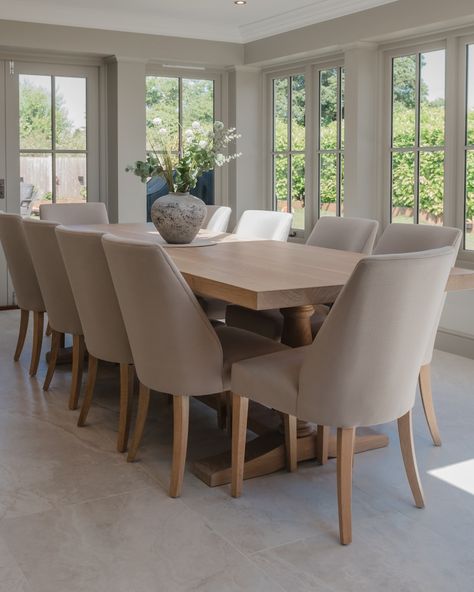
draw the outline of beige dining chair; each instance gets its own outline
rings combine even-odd
[[[24,221],[24,229],[48,315],[49,323],[52,331],[51,346],[48,368],[43,387],[44,390],[48,390],[55,370],[63,334],[71,334],[73,338],[72,363],[72,377],[69,404],[69,409],[77,409],[82,380],[83,365],[85,350],[83,332],[81,323],[55,232],[58,223],[29,219]]]
[[[164,249],[152,241],[136,241],[105,235],[102,240],[129,339],[140,387],[136,424],[128,456],[129,461],[134,461],[141,440],[148,410],[150,390],[173,395],[173,454],[170,489],[170,497],[177,497],[181,492],[187,448],[189,416],[189,397],[220,393],[229,389],[231,364],[237,360],[283,350],[285,346],[251,333],[223,326],[213,328],[188,285]]]
[[[413,447],[412,416],[418,373],[442,301],[454,254],[452,246],[441,249],[408,254],[371,256],[360,261],[335,303],[312,345],[234,363],[231,382],[233,413],[232,446],[232,495],[238,497],[242,491],[248,404],[249,398],[286,414],[291,418],[289,453],[295,464],[297,455],[296,418],[337,428],[337,480],[340,538],[341,544],[349,544],[352,539],[351,498],[355,428],[362,426],[370,426],[397,420],[402,454],[408,479],[417,507],[424,507],[424,500]]]
[[[307,245],[367,254],[371,253],[374,245],[379,225],[375,220],[359,218],[323,217],[318,220],[306,242]],[[227,305],[225,320],[227,325],[237,327],[256,332],[271,339],[280,340],[282,335],[284,318],[279,310],[256,311],[236,305]],[[326,318],[329,308],[325,306],[318,306],[315,313],[311,319],[313,338]]]
[[[15,292],[16,301],[20,309],[20,325],[18,338],[13,360],[18,361],[22,352],[26,338],[29,322],[30,312],[33,312],[33,343],[29,373],[32,377],[36,375],[39,363],[42,345],[45,306],[36,274],[32,261],[23,226],[23,220],[20,215],[0,212],[0,239],[4,252]]]
[[[86,203],[65,203],[41,204],[39,209],[40,215],[40,219],[59,223],[63,225],[105,224],[109,223],[107,211],[105,204],[97,202],[88,202]]]
[[[102,237],[104,233],[99,231],[74,229],[58,225],[56,233],[83,329],[85,342],[89,356],[88,361],[88,372],[86,389],[77,426],[84,426],[92,403],[99,361],[104,361],[120,365],[120,407],[117,449],[121,453],[127,449],[134,380],[134,371],[133,360],[128,339],[102,244]]]
[[[374,250],[374,254],[400,253],[420,251],[448,246],[454,247],[452,266],[454,266],[461,242],[462,236],[461,230],[455,228],[413,224],[391,223],[384,231]],[[445,294],[440,307],[419,373],[419,388],[426,420],[434,445],[441,446],[441,438],[433,401],[431,374],[431,366],[436,336],[446,298]]]
[[[229,206],[206,205],[206,216],[202,224],[202,228],[214,232],[224,233],[227,232],[229,222],[232,210]]]

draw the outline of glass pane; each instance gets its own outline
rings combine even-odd
[[[320,154],[320,216],[327,216],[325,215],[335,216],[337,213],[337,154]]]
[[[344,148],[344,136],[345,130],[344,126],[345,108],[345,71],[342,67],[340,77],[341,75],[341,95],[340,99],[341,103],[341,119],[340,123],[341,131],[341,147]]]
[[[55,111],[56,145],[56,149],[79,150],[86,150],[86,78],[62,77],[55,77]]]
[[[415,129],[416,80],[416,55],[397,57],[393,59],[392,76],[392,147],[406,147],[415,145],[416,136]]]
[[[444,176],[444,152],[421,152],[419,164],[419,223],[424,224],[443,224]]]
[[[273,160],[274,162],[274,187],[276,207],[276,211],[287,212],[288,210],[288,158],[285,156],[274,156]]]
[[[338,102],[337,81],[337,68],[333,68],[320,71],[320,149],[336,149],[338,133],[337,126],[337,106]]]
[[[467,95],[467,145],[474,145],[474,45],[468,45],[468,56]]]
[[[344,156],[343,152],[340,156],[340,216],[343,216],[344,212]]]
[[[162,137],[159,132],[163,129],[167,130],[172,149],[177,150],[179,143],[179,85],[178,78],[158,77],[148,76],[146,79],[146,113],[147,135],[147,149],[152,149],[158,146],[158,139]]]
[[[27,75],[19,74],[19,117],[20,139],[20,149],[51,149],[52,145],[51,90],[51,76]]]
[[[56,202],[83,202],[87,201],[86,154],[58,154],[56,157]]]
[[[305,150],[305,79],[304,75],[298,75],[293,77],[292,78],[292,140],[292,150]]]
[[[274,133],[274,151],[283,151],[288,149],[288,78],[283,78],[273,80],[273,85]]]
[[[474,151],[471,150],[466,152],[466,206],[465,249],[474,250],[474,234],[473,230],[474,218]]]
[[[305,200],[305,159],[304,155],[292,155],[292,169],[291,206],[293,214],[293,221],[292,226],[296,229],[304,229],[305,225],[305,216],[304,212]]]
[[[39,215],[39,206],[41,202],[51,202],[52,198],[52,159],[51,154],[44,154],[36,153],[32,154],[24,153],[20,153],[20,208],[22,216]]]
[[[445,50],[444,49],[420,54],[420,146],[440,146],[444,145],[445,113]]]
[[[392,153],[392,222],[397,222],[410,223],[414,222],[414,207],[415,201],[414,197],[415,187],[415,154],[411,152]]]
[[[184,130],[191,128],[193,122],[199,122],[206,131],[211,130],[214,122],[214,82],[209,80],[182,79],[182,125]]]

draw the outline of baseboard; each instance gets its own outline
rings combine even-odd
[[[474,359],[474,336],[472,335],[446,329],[440,328],[437,333],[435,348],[444,351],[469,358]]]

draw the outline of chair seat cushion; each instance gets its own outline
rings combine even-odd
[[[225,390],[230,389],[230,384],[231,368],[234,363],[248,358],[252,358],[276,352],[286,351],[289,347],[251,332],[236,328],[223,326],[218,326],[214,328],[221,343],[223,354],[223,381]]]
[[[302,364],[310,346],[289,349],[275,353],[241,361],[233,365],[232,369],[231,390],[236,394],[248,397],[264,405],[275,408],[285,413],[296,415],[299,375]]]

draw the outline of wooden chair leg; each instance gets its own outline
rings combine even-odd
[[[329,446],[330,428],[327,426],[318,425],[317,429],[316,440],[316,458],[321,465],[325,465],[328,461],[329,453]]]
[[[423,508],[425,505],[422,487],[419,476],[414,448],[412,424],[412,412],[411,410],[406,414],[398,419],[398,427],[401,450],[408,480],[415,501],[415,505],[419,508]]]
[[[85,425],[90,407],[92,402],[96,380],[97,375],[98,363],[98,359],[93,356],[89,354],[88,365],[88,370],[87,379],[86,390],[81,409],[77,424],[79,427],[83,427]]]
[[[283,415],[285,442],[286,456],[287,470],[294,473],[297,469],[297,420],[296,416],[285,414]]]
[[[242,490],[245,458],[246,439],[249,399],[233,393],[232,398],[232,465],[231,469],[232,473],[231,494],[234,497],[240,497]]]
[[[181,493],[184,475],[187,449],[189,422],[189,396],[173,396],[173,455],[169,495],[173,498],[179,497]]]
[[[33,345],[32,351],[30,369],[30,376],[35,376],[38,368],[41,352],[43,336],[44,326],[44,312],[36,312],[35,310],[34,315]]]
[[[222,430],[226,430],[227,420],[227,399],[226,392],[222,392],[215,395],[217,404],[217,416],[218,428]]]
[[[134,384],[134,368],[133,364],[123,363],[120,366],[120,408],[119,423],[117,443],[117,448],[118,452],[123,452],[127,451],[131,415]]]
[[[44,381],[43,388],[44,392],[48,390],[56,368],[57,360],[59,352],[61,339],[61,333],[56,331],[52,331],[51,343],[51,347],[49,357],[48,368],[46,376]]]
[[[52,335],[52,329],[49,322],[48,321],[45,333],[46,336],[49,337]]]
[[[351,509],[352,487],[352,474],[354,447],[355,428],[338,428],[337,433],[337,482],[339,523],[340,541],[343,546],[352,543],[352,518]]]
[[[433,400],[431,380],[431,364],[421,366],[419,376],[419,387],[424,411],[426,419],[433,442],[435,446],[441,446],[441,439],[434,407]]]
[[[14,355],[14,361],[18,361],[22,352],[24,345],[27,333],[29,321],[29,311],[21,309],[21,314],[19,332],[18,336],[17,343]]]
[[[143,434],[145,424],[148,413],[150,394],[150,389],[144,385],[140,383],[139,390],[139,394],[137,414],[133,436],[131,445],[128,452],[127,461],[132,463],[135,459]]]
[[[78,404],[82,382],[83,369],[85,349],[84,339],[83,335],[73,335],[73,348],[72,371],[72,376],[71,389],[69,403],[69,409],[74,410],[78,408]]]

